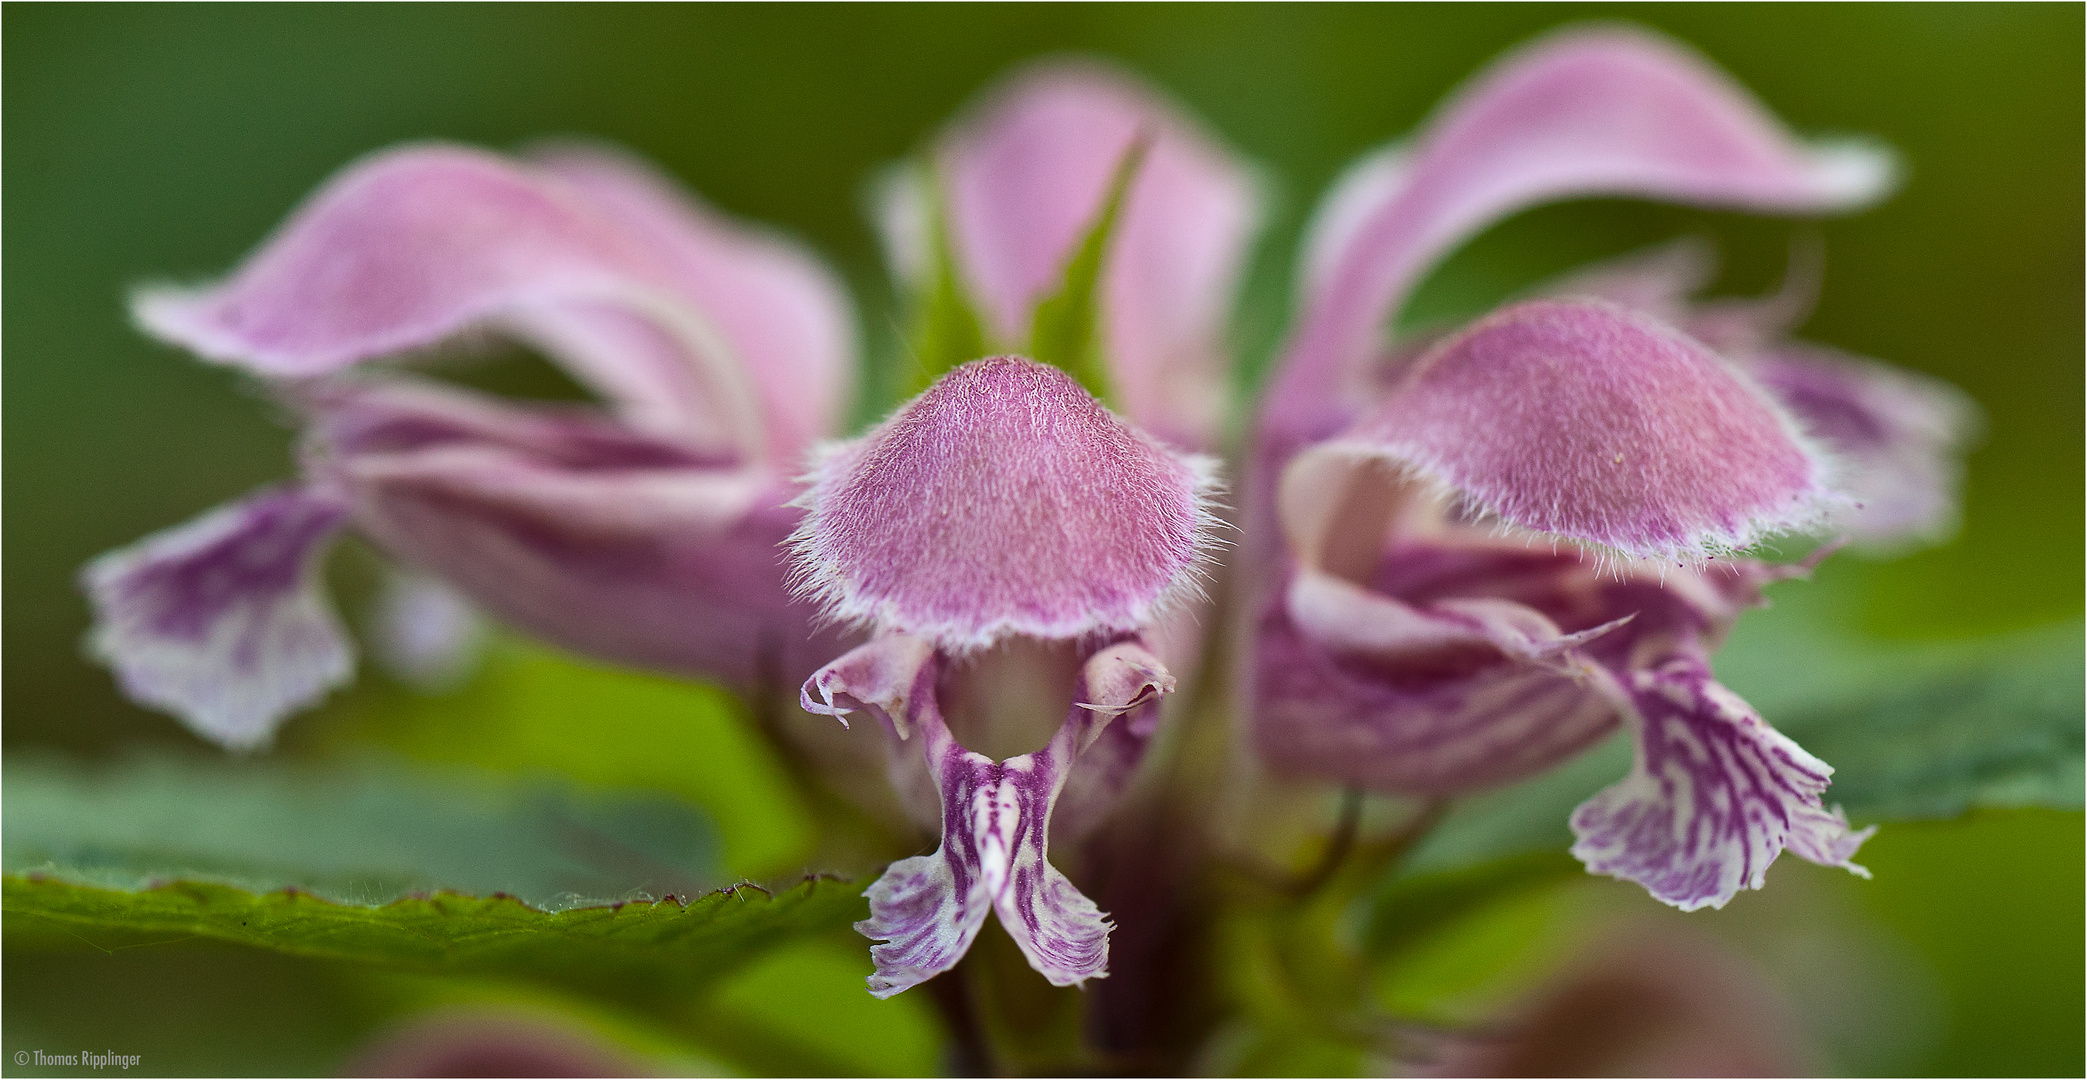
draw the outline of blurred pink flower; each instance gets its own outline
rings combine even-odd
[[[1713,680],[1707,657],[1766,582],[1795,573],[1731,555],[1775,534],[1841,528],[1879,539],[1945,518],[1958,434],[1953,392],[1850,364],[1822,365],[1780,341],[1781,326],[1708,308],[1682,310],[1692,282],[1644,266],[1503,309],[1452,335],[1388,349],[1380,335],[1419,277],[1455,244],[1516,209],[1559,198],[1620,193],[1704,205],[1796,212],[1842,209],[1881,196],[1891,179],[1888,159],[1855,146],[1809,147],[1794,140],[1738,88],[1678,47],[1638,33],[1608,29],[1560,34],[1511,54],[1456,94],[1409,148],[1371,157],[1328,197],[1307,250],[1303,317],[1264,401],[1249,490],[1251,554],[1266,591],[1258,602],[1252,668],[1255,747],[1274,768],[1386,792],[1447,793],[1524,778],[1626,725],[1638,743],[1632,773],[1574,813],[1575,853],[1594,871],[1631,879],[1677,907],[1721,906],[1740,888],[1757,887],[1779,851],[1863,872],[1849,860],[1866,836],[1821,802],[1831,772]],[[1724,327],[1726,356],[1688,334]]]
[[[135,301],[139,324],[156,336],[259,376],[307,420],[303,477],[96,560],[83,576],[98,617],[92,644],[136,700],[173,712],[209,739],[240,749],[265,744],[283,718],[352,677],[353,650],[323,595],[319,558],[340,527],[351,527],[403,562],[438,577],[504,620],[586,654],[750,685],[797,679],[842,646],[809,628],[810,608],[788,599],[778,544],[796,525],[794,477],[811,440],[836,433],[852,374],[854,343],[846,297],[831,274],[797,246],[718,217],[636,162],[598,149],[554,148],[518,161],[458,147],[417,146],[387,151],[342,170],[226,281],[201,289],[147,289]],[[367,366],[488,331],[537,347],[605,400],[604,406],[521,405]]]
[[[959,277],[980,308],[989,343],[1013,351],[1025,347],[1037,305],[1060,286],[1066,265],[1103,208],[1118,167],[1139,139],[1149,140],[1114,229],[1101,279],[1100,347],[1110,378],[1112,404],[1148,432],[1193,451],[1213,449],[1219,433],[1229,372],[1224,335],[1260,210],[1259,191],[1246,165],[1153,90],[1119,71],[1091,63],[1063,61],[1034,66],[1005,81],[944,134],[931,151],[928,175],[911,174],[885,188],[880,217],[899,276],[917,281],[927,272],[933,242],[931,222],[942,212]]]
[[[1452,1043],[1443,1054],[1420,1069],[1419,1075],[1453,1077],[1603,1076],[1630,1077],[1816,1076],[1816,1068],[1790,1007],[1760,975],[1711,939],[1643,925],[1617,931],[1580,955],[1545,986],[1490,1025],[1484,1035]]]

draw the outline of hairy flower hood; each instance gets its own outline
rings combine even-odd
[[[1206,505],[1215,484],[1212,462],[1174,452],[1116,417],[1061,370],[1016,357],[994,357],[961,365],[860,440],[827,450],[814,467],[800,504],[810,512],[795,539],[803,588],[838,618],[922,637],[949,651],[979,650],[1010,634],[1045,639],[1075,639],[1136,632],[1151,626],[1169,607],[1194,594],[1213,522]]]

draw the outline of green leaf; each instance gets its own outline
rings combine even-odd
[[[1066,266],[1060,290],[1037,304],[1033,319],[1030,348],[1033,359],[1059,367],[1073,375],[1096,397],[1113,404],[1106,362],[1095,338],[1099,307],[1098,284],[1125,197],[1149,149],[1150,139],[1142,136],[1127,149],[1118,164],[1101,209]]]
[[[983,324],[965,288],[957,264],[947,221],[947,205],[932,169],[921,168],[921,181],[914,185],[930,203],[927,209],[930,233],[929,268],[917,295],[913,347],[914,368],[907,396],[918,394],[952,368],[986,355],[988,350]]]
[[[1529,853],[1568,850],[1573,841],[1567,820],[1573,809],[1602,788],[1626,776],[1631,764],[1631,747],[1628,736],[1620,732],[1592,750],[1518,785],[1463,797],[1402,864],[1401,875],[1420,875],[1448,872]]]
[[[485,773],[402,768],[372,762],[337,770],[224,760],[142,759],[112,767],[89,768],[16,754],[4,763],[6,831],[0,855],[5,871],[130,892],[169,880],[210,882],[258,893],[290,887],[338,903],[370,906],[441,888],[482,895],[504,893],[545,911],[592,903],[704,891],[726,880],[716,863],[714,834],[705,818],[677,800],[656,796],[601,797],[552,784],[503,782]]]
[[[1583,866],[1565,850],[1535,852],[1447,873],[1400,879],[1374,900],[1364,939],[1365,952],[1378,959],[1412,948],[1484,902],[1585,875]]]
[[[499,637],[491,644],[480,675],[456,692],[433,697],[375,679],[289,730],[321,756],[336,758],[374,749],[431,764],[472,767],[528,780],[551,776],[592,787],[680,800],[703,808],[722,843],[721,863],[730,876],[769,877],[802,869],[816,839],[811,815],[775,754],[735,695],[716,686],[609,667],[514,638]]]
[[[2081,701],[2084,678],[2081,626],[2071,624],[1895,667],[1895,673],[1863,691],[1788,712],[1776,719],[1776,726],[1836,769],[1829,800],[1841,803],[1855,822],[1953,818],[1972,808],[2045,807],[2079,810],[2083,804],[2083,754],[2087,754],[2087,713]]]
[[[4,903],[10,935],[71,936],[106,949],[153,939],[201,937],[309,957],[425,972],[524,977],[568,985],[623,999],[697,990],[776,945],[844,927],[867,912],[857,884],[813,878],[771,896],[750,887],[708,893],[683,903],[674,898],[546,912],[509,897],[472,897],[442,892],[371,906],[338,903],[295,889],[261,893],[203,881],[176,881],[136,891],[108,889],[37,875],[8,874],[4,877]]]
[[[910,993],[880,1000],[865,993],[866,979],[874,971],[867,941],[851,933],[845,940],[809,940],[778,947],[749,965],[704,1000],[703,1010],[727,1012],[741,1025],[761,1025],[774,1040],[839,1064],[822,1071],[828,1075],[934,1076],[942,1071],[944,1037],[930,995]]]
[[[1450,887],[1448,882],[1435,882],[1423,913],[1407,902],[1421,897],[1392,898],[1378,913],[1395,919],[1399,911],[1430,916],[1419,924],[1402,928],[1374,960],[1375,998],[1392,1014],[1433,1023],[1466,1024],[1497,1016],[1504,1005],[1533,985],[1575,949],[1576,892],[1566,885],[1585,880],[1584,872],[1565,873],[1559,857],[1511,863],[1509,869]]]
[[[773,896],[754,886],[708,892],[719,879],[704,818],[672,799],[591,796],[560,787],[502,781],[483,773],[415,770],[371,764],[328,771],[263,762],[144,760],[93,770],[16,755],[5,762],[5,904],[8,932],[84,940],[104,947],[200,936],[289,954],[415,971],[535,978],[613,997],[706,988],[722,973],[780,943],[844,928],[867,913],[857,885],[813,878]]]

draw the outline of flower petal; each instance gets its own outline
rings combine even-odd
[[[1158,657],[1139,640],[1129,640],[1098,650],[1083,666],[1075,698],[1075,707],[1115,721],[1103,727],[1088,730],[1051,820],[1051,831],[1064,842],[1077,843],[1102,823],[1115,808],[1133,780],[1159,724],[1161,699],[1174,691],[1176,679]]]
[[[1075,706],[1106,717],[1134,716],[1130,726],[1144,726],[1148,732],[1156,718],[1150,715],[1150,707],[1175,689],[1175,680],[1164,665],[1143,643],[1134,640],[1117,643],[1096,652],[1084,665],[1080,682],[1084,692]]]
[[[858,932],[881,943],[871,949],[877,969],[869,981],[871,994],[887,998],[954,966],[975,939],[990,905],[1033,966],[1055,985],[1072,985],[1105,974],[1109,925],[1096,907],[1047,861],[1047,832],[1052,810],[1073,759],[1109,717],[1076,707],[1046,749],[1000,763],[962,748],[950,734],[932,692],[908,698],[909,709],[943,804],[942,839],[936,853],[895,862],[867,891],[872,915],[856,925]],[[922,675],[931,686],[937,664],[928,662]]]
[[[634,420],[700,442],[722,439],[749,452],[761,453],[759,398],[729,340],[685,298],[680,277],[658,257],[661,244],[635,241],[617,220],[595,208],[579,190],[486,153],[454,147],[422,146],[390,151],[350,166],[320,189],[224,283],[200,290],[151,289],[136,297],[135,315],[148,332],[212,359],[276,378],[318,377],[362,361],[425,348],[480,326],[545,329],[548,345],[582,346],[561,356],[576,376],[617,401]],[[594,327],[599,342],[577,330]]]
[[[1703,660],[1684,654],[1654,669],[1635,673],[1629,689],[1637,707],[1629,717],[1639,744],[1632,774],[1580,806],[1570,820],[1578,840],[1572,851],[1594,872],[1637,882],[1659,899],[1684,910],[1722,906],[1742,888],[1761,888],[1768,866],[1785,847],[1811,862],[1844,867],[1866,878],[1869,872],[1849,861],[1875,828],[1852,832],[1840,811],[1821,805],[1832,769],[1768,726],[1747,704],[1716,683]]]
[[[307,467],[351,497],[358,528],[397,558],[439,575],[494,615],[556,643],[602,659],[717,678],[743,687],[794,684],[840,649],[837,636],[813,632],[814,608],[788,598],[780,546],[800,516],[782,502],[790,496],[759,470],[703,460],[675,441],[647,437],[577,410],[509,408],[475,394],[388,382],[340,388],[304,399],[315,420]]]
[[[1766,536],[1819,524],[1833,502],[1819,462],[1796,437],[1791,422],[1717,357],[1683,336],[1641,316],[1604,305],[1539,301],[1503,309],[1453,338],[1422,360],[1380,407],[1348,433],[1306,455],[1346,455],[1387,461],[1453,495],[1462,509],[1512,527],[1612,549],[1637,558],[1697,559],[1746,547]]]
[[[1962,453],[1979,428],[1978,408],[1965,394],[1940,380],[1802,343],[1783,343],[1746,356],[1741,366],[1792,413],[1806,432],[1834,456],[1836,488],[1852,503],[1836,516],[1836,523],[1858,541],[1879,546],[1944,539],[1955,529]]]
[[[1433,1077],[1624,1076],[1806,1076],[1822,1071],[1792,1007],[1766,979],[1708,930],[1667,921],[1635,919],[1601,933],[1526,1000],[1506,1014],[1484,1017],[1460,1034],[1445,1033],[1448,1045],[1415,1075]]]
[[[1395,198],[1408,182],[1413,161],[1410,146],[1400,140],[1367,153],[1351,162],[1322,196],[1307,227],[1301,257],[1303,270],[1299,278],[1298,309],[1323,290],[1358,235],[1382,205]]]
[[[869,669],[864,662],[879,660],[875,642],[824,668],[804,690],[808,711],[815,682],[831,713],[852,700],[868,706],[883,699],[898,707],[897,712],[876,704],[889,725],[905,737],[918,729],[924,754],[942,804],[941,841],[933,854],[895,861],[865,893],[872,916],[855,924],[856,931],[875,942],[871,949],[876,971],[867,979],[871,995],[885,999],[953,967],[969,949],[993,905],[972,826],[972,807],[990,778],[994,763],[959,746],[949,734],[932,689],[940,666],[932,650],[920,657],[911,679],[882,665]],[[878,642],[901,647],[919,640],[887,636]]]
[[[1692,311],[1691,299],[1715,278],[1717,263],[1715,251],[1708,242],[1695,238],[1683,238],[1576,269],[1536,290],[1540,296],[1564,300],[1591,299],[1604,301],[1642,313],[1671,326],[1686,328]]]
[[[569,528],[607,534],[650,535],[677,530],[692,540],[716,537],[746,515],[771,480],[759,472],[693,453],[676,441],[638,434],[587,409],[555,406],[516,408],[484,395],[399,378],[329,386],[300,398],[314,418],[313,441],[318,453],[365,482],[406,482],[467,492],[469,496],[497,500],[539,516],[564,518]]]
[[[1011,633],[1050,640],[1138,631],[1170,604],[1195,593],[1195,572],[1210,521],[1203,502],[1214,484],[1206,461],[1174,454],[1112,415],[1065,373],[1021,358],[999,356],[958,367],[864,438],[830,452],[815,468],[803,501],[811,512],[795,539],[802,589],[840,618],[925,636],[948,650],[978,650]]]
[[[611,1077],[652,1075],[665,1063],[639,1056],[556,1007],[503,1004],[448,1004],[383,1026],[339,1066],[344,1075],[376,1077],[442,1076],[513,1076]]]
[[[1008,760],[1000,766],[997,792],[975,808],[974,822],[989,887],[1002,880],[1006,884],[993,890],[995,907],[1001,922],[1034,968],[1055,986],[1075,985],[1106,975],[1110,923],[1092,900],[1080,893],[1048,859],[1048,829],[1058,797],[1081,749],[1093,742],[1110,718],[1076,706],[1057,736],[1041,751]]]
[[[969,949],[992,907],[977,872],[977,853],[968,829],[946,830],[942,844],[932,855],[912,857],[893,863],[864,894],[869,900],[872,916],[855,924],[857,932],[877,943],[870,948],[876,970],[868,979],[869,992],[878,999],[891,997],[953,967]],[[974,785],[965,785],[959,792],[975,791]]]
[[[96,559],[83,570],[82,580],[97,617],[89,641],[92,652],[117,672],[128,695],[140,703],[172,712],[197,733],[228,748],[246,750],[266,745],[283,719],[352,679],[354,651],[324,594],[318,562],[347,513],[339,501],[306,487],[270,488]]]
[[[1035,304],[1055,289],[1074,248],[1096,220],[1117,165],[1140,135],[1154,139],[1125,202],[1105,273],[1103,338],[1124,412],[1157,435],[1199,449],[1214,445],[1225,380],[1223,333],[1258,215],[1257,191],[1245,166],[1150,89],[1121,73],[1095,65],[1062,63],[1023,72],[989,100],[979,114],[947,135],[939,154],[957,257],[999,341],[1024,342]]]
[[[1620,695],[1607,671],[1583,658],[1574,647],[1615,627],[1612,622],[1567,636],[1535,609],[1495,599],[1489,607],[1442,605],[1417,608],[1321,575],[1304,573],[1293,583],[1288,604],[1265,611],[1255,640],[1254,705],[1256,747],[1263,759],[1279,770],[1399,793],[1451,793],[1526,777],[1580,751],[1614,728]]]
[[[805,683],[800,694],[800,707],[809,714],[833,716],[845,725],[848,712],[869,711],[900,739],[911,738],[915,710],[928,707],[935,695],[935,680],[939,670],[932,643],[909,634],[884,634],[826,664]]]
[[[378,596],[373,623],[374,655],[385,669],[400,681],[433,693],[454,688],[466,681],[477,666],[486,637],[485,622],[468,599],[438,578],[417,570],[389,567]]]
[[[1630,195],[1694,204],[1796,212],[1833,210],[1871,201],[1891,185],[1890,160],[1871,147],[1805,147],[1726,77],[1670,42],[1632,30],[1566,31],[1503,57],[1450,99],[1413,144],[1410,161],[1393,180],[1368,185],[1381,199],[1369,214],[1346,210],[1342,227],[1320,243],[1323,288],[1314,291],[1270,404],[1277,422],[1309,422],[1377,352],[1384,329],[1422,274],[1448,249],[1514,211],[1553,200],[1596,195]]]
[[[814,255],[791,240],[724,218],[644,163],[618,151],[593,146],[557,145],[530,156],[536,166],[582,193],[597,212],[620,226],[633,243],[646,248],[685,298],[713,322],[760,389],[768,415],[772,453],[787,468],[795,466],[813,441],[834,435],[844,419],[856,355],[850,300],[838,278]]]
[[[1632,708],[1627,673],[1685,650],[1709,648],[1719,641],[1744,609],[1761,603],[1761,586],[1804,569],[1770,567],[1747,560],[1721,560],[1703,568],[1621,572],[1582,552],[1533,550],[1512,541],[1457,534],[1397,541],[1380,550],[1362,585],[1305,567],[1288,580],[1285,595],[1263,608],[1253,643],[1250,699],[1257,750],[1276,770],[1396,793],[1449,793],[1521,779],[1569,757],[1606,734]]]
[[[1782,288],[1765,298],[1689,300],[1709,279],[1715,263],[1706,245],[1685,239],[1588,268],[1544,289],[1548,295],[1592,297],[1617,303],[1680,328],[1727,358],[1760,385],[1796,419],[1798,426],[1831,456],[1834,489],[1848,500],[1836,513],[1834,524],[1859,542],[1881,547],[1946,539],[1955,526],[1962,453],[1980,426],[1977,407],[1965,394],[1943,381],[1784,337],[1809,309],[1817,289],[1817,255],[1800,250]]]

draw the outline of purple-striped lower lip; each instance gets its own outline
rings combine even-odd
[[[872,915],[856,928],[872,940],[877,969],[868,985],[878,997],[893,995],[953,967],[969,948],[990,910],[1019,945],[1032,966],[1054,985],[1075,985],[1107,974],[1109,921],[1048,861],[1049,832],[1061,794],[1082,766],[1088,767],[1074,797],[1106,804],[1126,785],[1152,732],[1158,697],[1172,690],[1174,680],[1143,644],[1129,640],[1093,650],[1082,665],[1068,714],[1046,747],[999,762],[966,749],[953,737],[943,715],[937,676],[946,661],[921,639],[887,634],[832,663],[807,682],[803,695],[808,708],[837,715],[859,708],[874,712],[898,735],[918,744],[941,802],[940,844],[934,853],[895,862],[868,891]]]
[[[1723,905],[1741,888],[1760,888],[1767,867],[1785,848],[1808,860],[1864,872],[1849,860],[1866,837],[1821,801],[1832,771],[1767,724],[1709,675],[1707,647],[1779,572],[1744,562],[1698,571],[1672,570],[1665,580],[1594,572],[1587,555],[1411,545],[1387,552],[1374,590],[1300,571],[1287,599],[1264,610],[1254,640],[1254,733],[1260,757],[1278,770],[1390,793],[1448,795],[1519,780],[1553,766],[1623,724],[1640,747],[1633,773],[1580,807],[1572,817],[1577,854],[1591,870],[1642,883],[1656,898],[1685,909]]]
[[[97,559],[81,575],[97,619],[90,647],[116,670],[131,698],[170,711],[203,736],[233,749],[265,746],[283,717],[316,701],[353,675],[354,650],[325,598],[318,560],[346,518],[348,508],[337,499],[299,485],[268,489]]]

